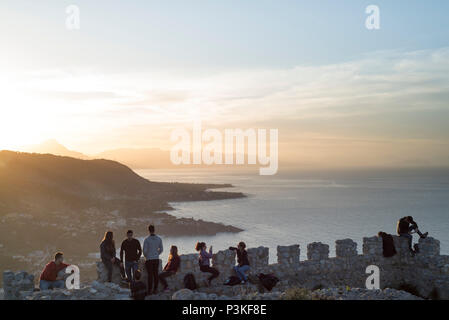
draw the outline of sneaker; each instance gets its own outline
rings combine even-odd
[[[420,237],[424,239],[425,238],[428,236],[428,232],[426,232]]]

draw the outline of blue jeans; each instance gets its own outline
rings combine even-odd
[[[250,266],[248,265],[244,265],[242,266],[235,266],[234,269],[237,275],[240,279],[242,281],[247,281],[247,277],[244,273],[250,269]]]
[[[65,288],[65,281],[63,280],[50,281],[44,280],[40,280],[39,286],[40,288],[40,290],[47,290],[57,288]]]
[[[134,279],[134,274],[137,269],[138,271],[138,263],[135,261],[129,261],[131,262],[125,261],[125,270],[127,278],[129,281],[133,281]]]

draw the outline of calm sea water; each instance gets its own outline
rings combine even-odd
[[[178,170],[138,170],[137,173],[146,178],[155,181],[207,183],[231,183],[236,187],[222,190],[240,191],[248,195],[248,198],[201,202],[190,202],[170,203],[176,210],[169,212],[178,217],[189,217],[238,226],[246,231],[236,234],[219,234],[215,236],[193,237],[163,237],[166,249],[173,244],[178,246],[180,253],[194,253],[194,244],[199,240],[204,241],[216,250],[221,250],[240,241],[245,241],[248,247],[266,246],[270,248],[270,262],[276,262],[276,245],[300,244],[301,260],[306,258],[306,248],[308,243],[319,241],[330,245],[331,257],[335,251],[335,240],[349,238],[357,241],[359,253],[362,247],[362,237],[375,235],[379,230],[394,234],[398,218],[408,215],[413,216],[422,230],[441,241],[441,250],[443,254],[449,254],[449,171],[444,170],[420,171],[348,172],[286,172],[273,176],[260,176],[255,173],[211,170]]]

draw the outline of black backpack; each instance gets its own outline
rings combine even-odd
[[[232,286],[237,285],[241,283],[241,281],[238,277],[234,276],[230,276],[224,283],[224,285]]]
[[[279,279],[275,276],[272,274],[264,275],[266,274],[260,273],[258,276],[261,283],[268,291],[271,291],[274,286],[276,286],[277,282],[279,282]]]
[[[184,287],[187,289],[191,290],[195,290],[197,287],[195,279],[195,276],[191,273],[189,273],[185,275],[184,280]]]

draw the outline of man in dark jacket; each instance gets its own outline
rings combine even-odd
[[[123,253],[125,253],[125,270],[128,282],[132,282],[134,279],[134,274],[138,268],[138,262],[142,254],[142,251],[140,243],[137,239],[133,238],[133,230],[128,230],[127,234],[127,238],[122,242],[120,252],[120,260],[123,261]]]
[[[395,255],[397,253],[395,248],[393,236],[384,232],[380,231],[378,234],[378,236],[382,238],[383,242],[383,256],[386,257],[391,257]]]
[[[245,250],[246,246],[245,242],[240,242],[237,248],[233,247],[229,247],[229,250],[233,250],[237,252],[237,259],[238,265],[234,267],[234,269],[237,275],[240,279],[242,283],[246,283],[247,281],[247,277],[245,273],[246,272],[250,269],[250,266],[248,258],[247,251]]]

